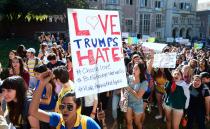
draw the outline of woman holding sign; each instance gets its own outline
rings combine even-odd
[[[133,71],[133,75],[129,76],[128,80],[128,84],[129,86],[125,89],[127,89],[129,93],[128,98],[128,109],[126,113],[127,129],[133,129],[133,119],[134,117],[134,122],[138,129],[142,129],[142,119],[144,110],[143,105],[143,101],[142,97],[147,89],[148,85],[148,83],[146,80],[145,75],[146,69],[144,64],[138,63],[134,65]]]

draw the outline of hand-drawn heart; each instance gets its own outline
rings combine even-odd
[[[94,30],[99,22],[99,19],[95,16],[87,16],[86,19],[86,23],[90,25]]]

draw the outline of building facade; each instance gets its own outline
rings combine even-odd
[[[200,38],[205,39],[210,39],[210,10],[206,10],[204,11],[198,11],[197,13],[197,17],[200,21],[200,24],[199,31],[196,31],[200,33],[198,34]]]
[[[121,28],[122,32],[129,32],[134,35],[136,34],[153,36],[163,40],[170,37],[176,37],[191,38],[196,36],[197,27],[196,20],[196,12],[197,0],[88,0],[90,8],[94,9],[111,10],[115,10],[119,11],[121,24]]]

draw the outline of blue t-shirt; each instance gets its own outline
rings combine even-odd
[[[87,125],[86,129],[101,129],[99,125],[91,118],[87,116],[80,115],[80,117],[77,117],[77,119],[73,128],[71,129],[82,129],[81,119],[78,118],[82,117],[85,117],[86,121],[86,127]],[[62,117],[61,114],[55,113],[56,112],[51,112],[49,113],[50,117],[50,123],[49,121],[50,126],[57,127]],[[63,121],[60,128],[61,129],[67,129],[67,127],[65,127],[65,123]],[[77,115],[79,115],[78,113]]]

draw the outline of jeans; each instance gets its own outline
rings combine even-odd
[[[113,94],[112,101],[112,116],[114,119],[115,121],[117,118],[117,111],[120,99],[120,95]]]

